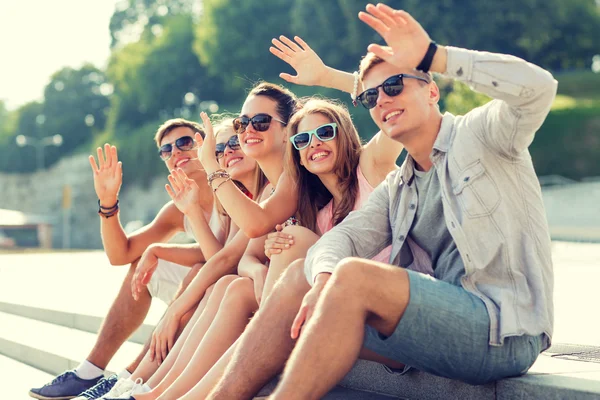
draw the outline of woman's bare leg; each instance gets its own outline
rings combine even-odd
[[[298,226],[286,226],[282,232],[293,236],[294,244],[288,249],[283,250],[280,254],[275,254],[271,256],[270,264],[263,291],[263,302],[266,300],[274,285],[285,269],[294,261],[301,258],[305,258],[309,248],[320,238],[318,235],[306,228]]]
[[[171,399],[178,399],[194,387],[243,332],[250,318],[258,307],[255,297],[253,281],[248,278],[239,278],[230,284],[222,301],[217,314],[185,370],[169,383],[166,377],[154,392],[161,389],[165,392],[158,398],[162,400]]]

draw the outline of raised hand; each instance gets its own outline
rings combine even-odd
[[[280,77],[288,82],[301,85],[312,86],[322,86],[327,73],[327,67],[316,53],[298,36],[294,37],[295,42],[282,35],[277,39],[272,39],[272,44],[276,47],[270,47],[270,52],[294,68],[297,74],[295,76],[285,73],[281,73]]]
[[[387,62],[401,68],[405,68],[412,69],[417,67],[424,57],[431,41],[430,37],[420,24],[409,14],[405,11],[399,10],[395,10],[388,6],[380,3],[376,6],[370,4],[366,6],[366,12],[359,12],[359,19],[364,22],[380,34],[391,49],[386,49],[379,45],[375,44],[369,45],[368,50]]]
[[[201,112],[200,116],[202,120],[205,131],[205,136],[203,140],[202,136],[198,133],[195,134],[195,139],[198,145],[198,158],[207,173],[212,173],[220,168],[215,156],[216,144],[216,140],[213,127],[209,117],[205,112]]]
[[[200,197],[200,189],[197,183],[186,175],[184,171],[180,168],[174,169],[168,177],[171,186],[165,185],[166,190],[176,206],[182,213],[188,215],[194,207],[198,208]]]
[[[116,147],[105,143],[104,150],[100,147],[97,148],[98,165],[93,155],[88,156],[93,173],[94,187],[101,205],[105,207],[111,207],[116,203],[122,182],[122,164],[118,159]]]

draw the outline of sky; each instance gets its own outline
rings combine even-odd
[[[4,101],[9,109],[14,109],[27,102],[42,99],[44,88],[53,73],[65,66],[80,68],[85,62],[90,62],[100,68],[104,68],[110,52],[109,22],[117,0],[0,0],[0,99]]]

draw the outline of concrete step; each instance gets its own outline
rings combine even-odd
[[[75,368],[88,354],[95,342],[97,335],[79,330],[5,313],[0,312],[0,354],[6,356],[52,375],[57,375],[66,370]],[[134,359],[142,349],[141,345],[127,341],[112,359],[107,368],[108,372],[120,371]],[[31,385],[42,384],[47,382],[33,382]]]
[[[2,382],[4,383],[2,390],[2,399],[27,399],[29,390],[39,382],[49,382],[54,376],[7,357],[0,355],[0,373],[3,378]]]

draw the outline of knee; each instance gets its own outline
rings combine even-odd
[[[336,287],[346,290],[351,287],[355,290],[359,284],[368,278],[368,272],[364,260],[354,257],[347,257],[338,263],[332,275]]]
[[[226,291],[229,286],[236,280],[240,278],[238,275],[232,275],[234,274],[230,275],[226,275],[222,277],[212,286],[214,291],[221,292],[221,293]]]
[[[275,288],[281,291],[289,293],[302,292],[304,294],[309,287],[309,284],[304,272],[304,258],[296,260],[290,264],[276,284]]]
[[[254,306],[256,303],[254,291],[254,284],[252,280],[248,278],[244,277],[238,277],[228,286],[226,291],[223,302],[231,305],[233,304],[238,307],[246,305]]]

